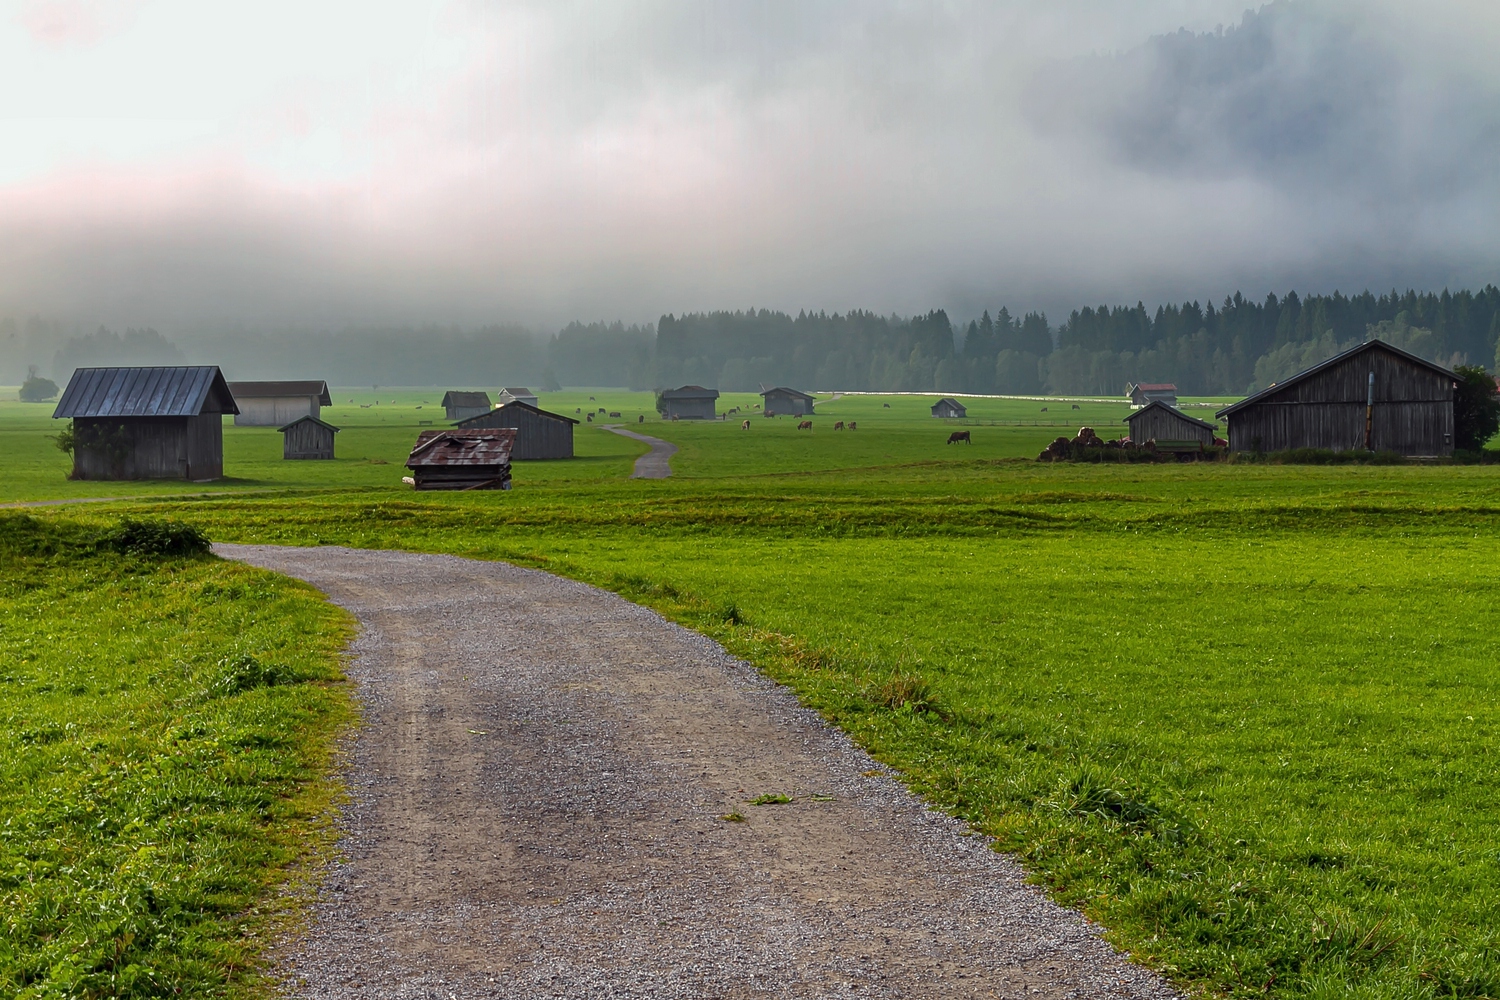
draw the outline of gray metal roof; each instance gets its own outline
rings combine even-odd
[[[505,415],[506,411],[525,410],[543,417],[567,422],[578,425],[579,421],[561,414],[543,410],[522,400],[512,400],[484,413],[454,422],[456,427],[480,427],[487,426],[486,421],[490,421],[501,415]]]
[[[1153,409],[1162,409],[1181,419],[1211,431],[1218,431],[1215,425],[1189,415],[1157,398],[1141,407],[1128,416],[1123,418],[1123,422],[1129,423],[1133,420]]]
[[[789,387],[778,386],[773,388],[764,390],[760,394],[764,397],[776,393],[781,393],[808,400],[815,400],[815,396]]]
[[[706,399],[717,399],[721,393],[716,389],[710,389],[694,385],[687,385],[677,389],[665,390],[660,393],[661,398],[665,400]]]
[[[331,399],[326,381],[318,380],[284,380],[282,381],[239,381],[227,383],[231,392],[236,398],[297,397],[316,396],[321,406],[331,406]]]
[[[492,405],[491,399],[487,392],[481,391],[455,391],[451,390],[446,392],[440,404],[445,407],[483,407],[487,409]]]
[[[1280,393],[1289,387],[1311,376],[1358,354],[1377,348],[1382,349],[1409,362],[1426,368],[1456,381],[1458,376],[1450,370],[1377,339],[1373,339],[1354,347],[1272,385],[1216,413],[1216,417],[1223,418],[1248,406]]]
[[[54,411],[53,418],[166,417],[197,416],[206,413],[240,413],[218,366],[175,366],[171,367],[113,368],[80,368],[75,370]]]

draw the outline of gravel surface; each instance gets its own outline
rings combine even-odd
[[[672,473],[669,462],[671,457],[678,449],[675,444],[614,425],[606,425],[606,429],[623,436],[647,443],[651,446],[651,451],[637,459],[631,478],[662,479],[670,477]]]
[[[219,554],[308,580],[360,619],[351,668],[365,714],[349,760],[350,805],[342,816],[344,859],[329,869],[307,933],[281,947],[278,969],[289,993],[302,997],[1174,997],[1156,977],[1116,954],[1087,922],[1025,883],[1020,868],[951,818],[925,808],[881,767],[779,687],[710,641],[608,593],[508,564],[399,552],[220,545]],[[766,793],[791,796],[790,803],[753,806],[749,800]]]

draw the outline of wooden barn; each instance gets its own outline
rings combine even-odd
[[[954,398],[944,397],[931,407],[932,416],[939,418],[962,418],[966,416],[966,408]]]
[[[517,432],[511,455],[513,460],[570,459],[574,457],[574,426],[577,420],[543,410],[522,401],[514,401],[500,406],[481,415],[458,422],[460,428],[512,428]]]
[[[814,413],[815,396],[787,387],[776,387],[762,392],[763,402],[763,413],[768,414],[778,414],[792,416],[808,416]]]
[[[94,480],[182,479],[202,482],[223,476],[222,415],[238,413],[234,397],[217,366],[81,368],[74,372],[53,414],[54,419],[72,418],[74,479]]]
[[[278,429],[284,435],[284,460],[330,460],[334,459],[335,435],[340,429],[313,416],[304,416]]]
[[[501,390],[498,396],[497,405],[502,406],[512,402],[523,402],[535,408],[538,404],[538,397],[526,387],[506,387]]]
[[[1177,406],[1177,387],[1170,383],[1128,383],[1126,387],[1126,394],[1130,401],[1132,406],[1143,407],[1154,401],[1159,401],[1173,407]]]
[[[1453,451],[1455,373],[1378,340],[1371,340],[1292,376],[1217,413],[1218,417],[1227,421],[1229,448],[1234,451],[1275,451],[1306,448],[1337,450],[1360,449],[1395,452],[1409,456],[1448,456]]]
[[[672,390],[662,391],[659,395],[659,410],[666,419],[717,419],[716,402],[720,395],[718,390],[694,385],[688,385]]]
[[[415,488],[419,490],[507,490],[511,488],[511,454],[517,431],[509,428],[466,428],[422,431],[405,465],[412,470]]]
[[[441,403],[446,412],[446,416],[449,421],[459,421],[486,413],[493,407],[488,393],[481,391],[446,391]]]
[[[320,380],[299,381],[243,381],[229,382],[228,386],[239,410],[234,419],[236,426],[266,426],[279,428],[305,416],[320,418],[321,407],[332,405],[327,383]]]
[[[1213,445],[1216,426],[1188,415],[1161,400],[1153,400],[1126,418],[1130,440],[1140,445],[1154,440],[1158,447],[1167,450],[1199,450]]]

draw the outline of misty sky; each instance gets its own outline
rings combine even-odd
[[[1019,309],[1275,291],[1484,285],[1500,276],[1500,3],[1282,2],[1247,16],[1244,0],[1053,0],[1007,3],[763,0],[449,3],[151,0],[22,0],[0,6],[0,313],[178,330],[206,324],[559,323],[572,319],[654,320],[662,312],[751,306],[911,313],[941,306],[962,317],[1003,303]]]

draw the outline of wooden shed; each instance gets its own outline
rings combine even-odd
[[[319,418],[322,406],[332,405],[327,383],[321,380],[299,381],[240,381],[227,383],[239,410],[234,420],[236,426],[266,426],[280,428],[304,416]]]
[[[535,408],[538,404],[538,397],[526,387],[504,387],[498,395],[497,405],[503,406],[511,402],[523,402]]]
[[[1153,400],[1124,419],[1129,427],[1129,439],[1137,444],[1155,441],[1158,447],[1167,450],[1181,450],[1185,447],[1194,450],[1212,446],[1216,429],[1215,425],[1188,415],[1160,400]]]
[[[284,435],[284,460],[332,460],[335,456],[335,435],[340,429],[313,416],[304,416],[278,429]]]
[[[932,416],[939,418],[962,418],[966,416],[966,408],[954,398],[944,397],[931,407]]]
[[[218,366],[128,368],[80,368],[74,372],[53,413],[55,419],[72,418],[74,479],[94,480],[182,479],[202,482],[223,476],[222,414],[239,412]]]
[[[500,406],[484,414],[458,422],[460,428],[511,428],[517,431],[511,455],[512,460],[570,459],[574,457],[573,429],[578,420],[543,410],[521,401],[514,401]]]
[[[1234,451],[1275,451],[1306,448],[1337,450],[1364,449],[1395,452],[1406,456],[1448,456],[1453,451],[1455,373],[1378,340],[1371,340],[1292,376],[1218,412],[1217,416],[1227,421],[1229,448]]]
[[[688,385],[672,390],[666,390],[659,393],[659,410],[667,419],[713,419],[717,417],[716,402],[720,394],[717,390],[694,385]]]
[[[488,393],[481,391],[447,391],[440,404],[445,408],[447,419],[451,421],[459,421],[486,413],[493,407]]]
[[[763,412],[768,415],[777,414],[792,416],[803,416],[814,415],[815,396],[787,387],[776,387],[762,392],[763,402]]]
[[[1177,405],[1177,387],[1170,383],[1128,383],[1126,387],[1126,394],[1130,401],[1132,406],[1143,407],[1154,401],[1162,402],[1174,407]]]
[[[464,428],[421,432],[405,466],[412,470],[416,490],[507,490],[511,488],[511,454],[517,431],[510,428]]]

